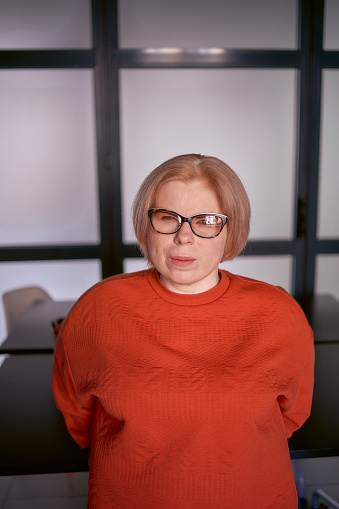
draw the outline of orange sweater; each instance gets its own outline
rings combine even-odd
[[[69,432],[81,447],[90,446],[89,508],[104,509],[223,509],[227,508],[246,509],[290,509],[298,507],[287,439],[308,417],[312,400],[314,350],[311,330],[299,306],[285,291],[267,284],[221,271],[220,284],[205,293],[190,295],[172,293],[162,286],[155,271],[146,271],[133,274],[116,276],[103,281],[88,291],[75,305],[63,325],[56,344],[53,386],[57,406],[63,413]]]

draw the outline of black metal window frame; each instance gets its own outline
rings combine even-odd
[[[294,196],[294,231],[292,240],[250,240],[242,255],[291,255],[294,261],[293,278],[293,294],[297,297],[313,296],[317,255],[339,253],[339,239],[317,239],[317,223],[321,98],[322,74],[324,69],[339,69],[339,51],[324,51],[323,43],[324,0],[299,0],[298,31],[298,47],[294,50],[281,50],[227,49],[217,54],[210,52],[199,53],[198,49],[182,50],[176,54],[159,51],[151,53],[144,48],[126,49],[118,47],[118,2],[114,0],[92,0],[93,49],[84,50],[0,50],[0,69],[61,69],[74,68],[93,69],[95,80],[96,125],[97,139],[101,241],[99,245],[18,246],[0,247],[0,261],[101,259],[103,277],[122,272],[124,259],[140,257],[137,245],[124,244],[122,239],[121,206],[120,126],[119,121],[119,70],[124,69],[181,69],[186,68],[211,69],[220,68],[295,69],[299,71],[298,98],[298,129],[295,191]]]

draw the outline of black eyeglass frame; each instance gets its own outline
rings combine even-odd
[[[228,221],[228,216],[222,214],[216,213],[200,213],[195,215],[191,217],[187,217],[173,211],[161,208],[152,208],[148,210],[148,214],[153,229],[158,233],[166,235],[171,235],[177,233],[185,222],[189,223],[191,230],[193,234],[201,238],[209,239],[211,238],[215,238],[220,235],[224,227]],[[209,216],[207,215],[216,216],[222,220],[222,224],[219,232],[215,235],[206,237],[198,234],[195,232],[192,226],[192,220],[200,216]],[[176,216],[180,219],[179,223],[179,227],[173,232],[166,233],[157,231],[152,222],[152,217],[153,213],[158,211],[167,212]]]

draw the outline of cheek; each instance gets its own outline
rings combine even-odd
[[[151,262],[155,265],[157,261],[158,261],[162,251],[163,251],[163,238],[161,238],[166,236],[162,236],[153,230],[151,232],[150,230],[147,240],[147,246],[149,255]]]
[[[149,235],[148,234],[147,241],[147,248],[149,259],[152,263],[154,266],[153,259],[153,244],[151,240]]]

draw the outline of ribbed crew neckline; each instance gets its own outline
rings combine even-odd
[[[147,274],[148,281],[155,292],[164,300],[173,304],[191,306],[201,305],[213,302],[224,294],[230,286],[230,273],[219,269],[220,280],[217,285],[208,291],[196,294],[184,294],[173,292],[168,289],[161,283],[158,272],[156,270],[150,269]]]

